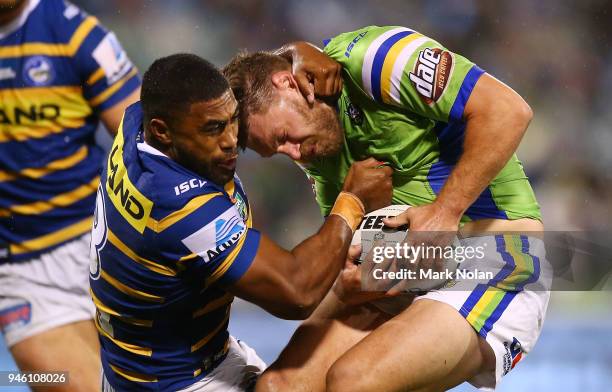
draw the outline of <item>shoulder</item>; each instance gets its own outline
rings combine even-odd
[[[80,35],[85,36],[98,24],[98,20],[93,16],[89,14],[79,7],[66,0],[41,0],[42,14],[47,24],[52,27],[59,41],[66,43],[70,43],[76,33]]]

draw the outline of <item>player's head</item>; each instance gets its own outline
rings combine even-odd
[[[223,70],[240,105],[240,133],[248,139],[240,141],[263,156],[270,156],[276,153],[284,153],[293,159],[307,161],[314,158],[333,155],[338,152],[343,142],[343,134],[337,115],[332,107],[318,100],[311,107],[298,88],[291,71],[291,64],[283,57],[263,52],[257,52],[250,54],[243,53],[236,56]]]
[[[156,60],[144,74],[141,93],[141,102],[144,114],[144,124],[146,141],[186,168],[218,184],[224,184],[233,178],[237,155],[238,120],[237,103],[227,81],[216,67],[207,61],[193,54],[176,54]]]

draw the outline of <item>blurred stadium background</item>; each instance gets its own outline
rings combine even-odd
[[[612,116],[612,4],[609,0],[557,1],[520,0],[510,1],[465,0],[416,1],[294,0],[212,0],[208,1],[114,0],[74,0],[76,4],[95,15],[117,35],[133,61],[144,71],[155,58],[182,51],[194,52],[222,67],[239,49],[271,49],[293,40],[304,39],[318,44],[325,38],[370,24],[407,26],[433,37],[450,49],[464,55],[518,91],[533,106],[535,117],[519,151],[543,209],[547,230],[609,230],[612,219]],[[600,290],[591,292],[554,292],[540,341],[533,352],[502,383],[498,391],[612,391],[612,292]],[[246,186],[255,214],[255,225],[289,248],[317,229],[321,221],[308,183],[298,168],[285,158],[262,159],[247,151],[240,159],[239,173]],[[234,308],[231,325],[232,334],[254,346],[267,362],[272,361],[288,340],[297,323],[279,320],[248,304],[237,302]],[[0,342],[0,370],[14,369],[14,364]],[[1,391],[28,391],[24,388],[12,389],[0,387]],[[470,391],[471,387],[463,385],[455,391]]]

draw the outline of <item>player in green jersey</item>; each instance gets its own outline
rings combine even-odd
[[[310,103],[302,96],[285,55],[303,49],[302,58],[321,55],[302,43],[273,54],[262,52],[237,56],[224,70],[240,104],[242,134],[249,136],[241,141],[264,157],[283,152],[301,165],[315,183],[316,197],[323,215],[327,215],[351,163],[369,155],[394,167],[394,203],[414,206],[386,224],[390,226],[409,225],[411,231],[464,232],[537,232],[543,229],[539,207],[522,166],[514,153],[532,117],[531,109],[519,95],[463,57],[451,52],[435,41],[407,28],[370,26],[353,32],[344,33],[328,41],[323,52],[341,65],[344,85],[339,99],[331,104],[321,101]],[[465,381],[490,389],[529,351],[537,339],[548,302],[548,292],[525,289],[539,280],[543,269],[543,243],[536,237],[524,235],[489,235],[487,261],[497,269],[494,278],[469,290],[438,290],[427,293],[401,311],[382,312],[358,301],[346,290],[348,279],[340,279],[338,288],[297,331],[289,345],[259,383],[258,390],[444,390]],[[351,275],[351,266],[341,276]],[[379,377],[386,372],[393,377]]]

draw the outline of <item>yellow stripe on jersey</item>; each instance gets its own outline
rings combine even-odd
[[[110,340],[116,345],[121,348],[129,352],[136,354],[150,357],[152,354],[152,349],[138,346],[133,344],[122,341],[115,338],[110,334],[101,326],[99,322],[98,317],[94,317],[95,325],[99,333]]]
[[[108,228],[108,240],[112,244],[124,254],[132,260],[141,265],[154,272],[167,276],[175,276],[177,275],[176,271],[169,267],[161,264],[156,263],[152,261],[142,257],[138,255],[134,252],[114,234],[115,233]]]
[[[224,189],[229,196],[232,198],[235,192],[235,184],[233,179],[224,185]]]
[[[90,85],[94,84],[105,76],[105,72],[103,68],[100,67],[90,75],[91,76],[87,79],[86,84]]]
[[[162,303],[165,299],[163,297],[147,293],[130,287],[122,283],[115,278],[111,276],[105,271],[101,269],[101,277],[108,283],[114,287],[118,290],[129,296],[140,299],[145,301]]]
[[[124,316],[109,307],[100,301],[94,293],[90,287],[90,295],[98,311],[111,315],[114,317],[118,318],[122,321],[133,325],[147,327],[152,327],[154,321],[150,320],[146,320],[129,317]]]
[[[92,109],[82,95],[82,89],[78,86],[53,86],[51,87],[31,87],[15,89],[0,89],[0,101],[2,105],[1,120],[11,126],[0,126],[0,142],[13,141],[23,141],[35,138],[42,138],[52,134],[59,133],[68,128],[77,128],[85,125],[85,118],[92,114]]]
[[[140,233],[143,233],[149,219],[153,206],[153,202],[142,194],[136,186],[131,181],[128,175],[127,169],[123,161],[123,147],[124,143],[123,128],[123,119],[122,119],[115,137],[107,163],[106,193],[116,209],[129,224]]]
[[[135,67],[119,81],[110,86],[102,92],[96,96],[90,99],[89,102],[91,106],[96,106],[102,103],[109,97],[117,91],[132,77],[137,74],[137,70]]]
[[[179,263],[192,261],[193,260],[200,256],[199,255],[194,253],[190,253],[189,255],[183,256],[179,259]]]
[[[211,274],[206,281],[206,287],[213,283],[221,277],[230,267],[240,252],[243,246],[247,236],[248,232],[245,232],[237,243],[232,251],[228,255],[225,259]]]
[[[154,376],[146,375],[123,369],[120,368],[114,365],[109,363],[110,366],[113,371],[124,378],[130,381],[137,382],[143,382],[141,383],[150,382],[156,382],[159,380]]]
[[[13,180],[20,177],[34,179],[42,177],[52,172],[67,169],[74,166],[87,157],[88,153],[88,146],[83,146],[74,153],[66,157],[50,162],[46,166],[37,168],[27,168],[17,172],[0,171],[0,182]]]
[[[100,177],[97,176],[89,183],[78,187],[73,190],[56,196],[48,200],[39,201],[27,204],[9,206],[8,209],[0,208],[0,217],[7,217],[13,214],[30,215],[38,215],[59,207],[65,207],[81,200],[96,192]]]
[[[251,228],[252,226],[253,219],[251,211],[251,207],[249,202],[248,209],[246,224],[247,228]]]
[[[29,56],[39,55],[56,56],[62,56],[73,57],[87,36],[98,23],[97,19],[92,16],[88,16],[75,31],[70,40],[67,44],[46,43],[34,42],[16,45],[0,47],[0,58],[9,58]]]
[[[393,81],[393,74],[394,66],[401,52],[412,42],[423,37],[421,34],[415,33],[401,39],[393,45],[385,57],[380,79],[381,85],[381,93],[384,103],[394,103],[390,95],[391,89],[391,85]],[[401,77],[394,81],[399,84]]]
[[[195,344],[191,346],[191,352],[195,352],[196,351],[205,345],[209,341],[220,331],[225,327],[225,325],[229,319],[230,314],[229,307],[224,318],[215,329]]]
[[[225,295],[210,302],[203,307],[193,312],[192,317],[197,318],[221,307],[230,304],[233,300],[234,296],[230,293],[226,293]]]
[[[25,241],[19,244],[11,244],[10,247],[11,253],[16,255],[19,254],[36,251],[42,249],[52,246],[90,231],[92,224],[92,217],[88,217],[74,224],[49,234]]]
[[[227,353],[229,350],[230,339],[227,339],[222,350],[219,353],[215,354],[215,357],[227,354]],[[194,372],[194,377],[196,377],[202,373],[202,368],[198,369],[197,368]]]
[[[208,194],[199,196],[192,199],[179,210],[175,211],[158,221],[152,218],[148,219],[147,226],[148,228],[158,233],[166,229],[176,223],[201,207],[214,197],[223,195],[220,192]]]

